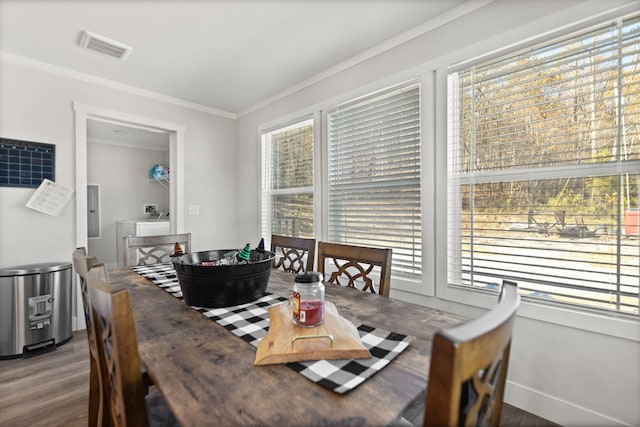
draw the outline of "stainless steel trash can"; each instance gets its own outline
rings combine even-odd
[[[18,357],[53,348],[68,341],[72,335],[72,263],[45,263],[18,266],[0,270],[0,358],[9,358]]]

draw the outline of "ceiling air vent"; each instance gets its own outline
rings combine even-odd
[[[129,56],[133,48],[124,44],[88,31],[84,31],[80,41],[80,45],[85,48],[110,56],[124,60]]]

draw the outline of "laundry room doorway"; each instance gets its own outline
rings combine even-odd
[[[184,126],[177,124],[88,105],[74,102],[76,134],[76,247],[90,247],[88,232],[88,197],[87,184],[94,184],[88,180],[88,153],[98,146],[102,162],[110,162],[109,157],[104,155],[106,150],[112,150],[116,163],[108,165],[116,175],[122,167],[121,163],[129,162],[129,157],[135,156],[136,150],[150,150],[160,153],[164,147],[131,147],[131,141],[126,140],[125,135],[134,134],[138,140],[145,139],[151,134],[162,135],[166,140],[169,152],[155,157],[160,164],[165,158],[170,174],[166,181],[148,184],[150,191],[163,191],[168,193],[168,207],[164,213],[170,224],[170,232],[181,233],[184,229],[183,196],[184,190],[183,178],[184,168]],[[121,137],[110,137],[112,144],[95,144],[95,140],[110,131],[115,135],[119,132]],[[140,217],[150,208],[144,203],[136,203],[131,209],[140,210]],[[115,155],[118,150],[131,150],[132,156]],[[100,204],[103,208],[109,202],[102,199]],[[115,233],[112,241],[114,249],[116,244]],[[141,168],[140,174],[149,173]],[[150,202],[151,206],[159,203]],[[89,143],[93,146],[89,151]],[[124,216],[131,215],[124,212]],[[93,137],[94,142],[90,142]]]

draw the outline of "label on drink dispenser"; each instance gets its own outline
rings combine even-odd
[[[300,301],[300,293],[298,292],[293,292],[293,316],[295,320],[299,321],[304,322],[304,312],[301,313],[300,309],[301,306]],[[303,318],[301,320],[301,315],[302,314]]]

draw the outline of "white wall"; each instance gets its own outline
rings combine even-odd
[[[101,221],[101,238],[93,238],[88,241],[88,253],[98,258],[110,268],[115,268],[117,264],[117,222],[122,220],[139,219],[145,219],[149,216],[143,212],[144,204],[157,204],[159,212],[169,212],[169,190],[156,182],[148,182],[149,170],[156,164],[168,165],[168,150],[164,151],[127,147],[105,143],[97,143],[89,142],[87,153],[87,183],[100,185],[101,199],[100,209]]]
[[[422,84],[424,175],[423,203],[424,231],[424,277],[421,283],[408,283],[393,278],[391,296],[473,317],[495,302],[491,297],[472,292],[454,294],[446,286],[446,117],[446,70],[449,65],[494,51],[539,35],[549,33],[595,17],[597,21],[617,7],[628,6],[627,11],[640,10],[640,1],[528,1],[496,0],[470,14],[434,28],[423,35],[340,71],[243,116],[238,121],[238,152],[242,154],[242,165],[236,178],[244,192],[238,195],[238,219],[244,226],[239,239],[252,237],[259,232],[259,212],[255,207],[259,200],[259,129],[325,110],[338,103],[405,80],[417,78]],[[638,321],[524,302],[517,320],[509,372],[506,398],[508,402],[563,425],[574,426],[597,425],[640,425],[640,325]]]
[[[33,189],[0,187],[0,268],[43,262],[71,262],[71,255],[79,239],[76,235],[75,116],[74,102],[151,120],[178,124],[184,127],[185,146],[183,179],[184,185],[184,228],[178,232],[192,232],[193,251],[236,246],[236,220],[233,210],[219,208],[220,205],[235,206],[235,191],[229,191],[235,184],[233,179],[220,183],[228,177],[232,177],[235,169],[235,121],[152,98],[109,88],[108,85],[96,84],[68,77],[67,71],[0,56],[0,135],[9,138],[56,144],[56,182],[75,191],[71,199],[56,218],[29,209],[24,206],[33,193]],[[73,328],[85,328],[77,286],[74,286]],[[187,215],[187,207],[190,203],[199,206],[200,216]]]
[[[234,120],[69,78],[54,70],[50,72],[5,59],[0,65],[0,133],[3,137],[56,144],[56,180],[59,184],[75,189],[75,146],[73,101],[157,120],[185,125],[185,168],[184,172],[185,194],[185,231],[191,232],[194,251],[237,246],[235,208],[235,175],[236,153],[234,142],[236,137]],[[35,190],[31,189],[1,187],[0,192],[0,268],[30,263],[57,261],[71,261],[71,254],[75,247],[75,196],[71,199],[58,217],[52,217],[23,207]],[[186,207],[190,204],[199,204],[200,216],[187,215]]]

